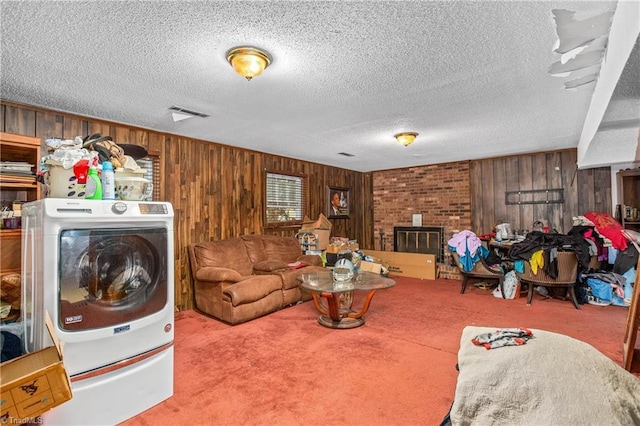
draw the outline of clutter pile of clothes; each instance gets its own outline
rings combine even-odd
[[[489,256],[490,252],[482,243],[481,241],[475,233],[469,230],[464,230],[453,235],[451,239],[448,240],[448,249],[453,252],[457,253],[460,260],[463,271],[467,272],[472,271],[476,262],[480,261],[480,257],[485,259]]]
[[[514,270],[524,271],[524,262],[528,261],[534,274],[540,267],[551,277],[557,277],[557,264],[556,259],[558,251],[574,251],[578,259],[579,273],[576,293],[579,303],[587,303],[603,306],[611,304],[622,306],[629,306],[636,274],[636,266],[640,249],[640,233],[625,229],[608,213],[590,212],[573,218],[573,226],[567,235],[534,231],[527,234],[524,241],[513,244],[508,253],[509,258],[514,260]],[[598,267],[594,267],[590,261],[596,257]]]
[[[503,261],[503,271],[507,274],[511,273],[511,262],[513,262],[513,270],[519,273],[524,273],[526,261],[534,274],[540,269],[550,277],[555,279],[558,275],[557,253],[561,251],[570,251],[575,253],[578,260],[578,280],[576,284],[576,295],[579,303],[588,303],[601,306],[610,305],[629,306],[637,273],[636,268],[640,250],[640,232],[624,228],[610,214],[598,212],[589,212],[581,216],[573,217],[573,228],[566,234],[537,230],[527,233],[523,240],[512,244],[507,255],[507,267]],[[457,253],[460,260],[460,266],[464,272],[470,272],[481,258],[488,264],[500,264],[500,259],[492,259],[493,252],[488,250],[482,243],[482,238],[471,231],[467,230],[455,233],[448,242],[449,250]],[[538,287],[540,293],[548,295],[544,287]]]

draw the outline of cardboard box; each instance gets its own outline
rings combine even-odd
[[[325,229],[332,230],[332,223],[321,213],[316,221],[313,221],[306,216],[304,217],[302,225],[300,231],[308,231],[316,229]]]
[[[23,424],[53,408],[71,399],[72,395],[69,378],[63,363],[63,357],[60,343],[55,335],[50,318],[46,314],[45,323],[55,345],[5,362],[0,365],[2,373],[2,382],[0,386],[0,411],[2,415],[2,421],[7,424]]]
[[[437,267],[436,256],[432,254],[424,254],[380,251],[368,250],[363,251],[366,255],[381,259],[382,262],[388,264],[388,269],[389,275],[396,275],[431,280],[435,280],[437,276]]]
[[[316,250],[325,250],[329,244],[331,232],[332,224],[322,213],[316,221],[312,221],[307,217],[305,216],[303,223],[300,229],[300,232],[312,232],[316,234],[318,239],[316,246]]]
[[[342,244],[338,245],[336,243],[332,243],[326,247],[325,248],[326,252],[329,253],[336,254],[342,251],[347,250],[348,250],[348,246],[346,244]]]
[[[382,269],[382,264],[378,263],[370,262],[362,260],[360,263],[359,269],[360,271],[371,272],[379,275]]]
[[[323,229],[315,229],[313,232],[318,236],[318,240],[317,249],[320,250],[325,250],[327,247],[329,243],[330,236],[331,230]]]

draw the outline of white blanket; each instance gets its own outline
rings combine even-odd
[[[628,372],[588,344],[564,335],[532,329],[534,337],[523,346],[510,346],[488,350],[471,342],[472,338],[479,334],[494,331],[498,328],[468,326],[463,330],[458,358],[460,371],[451,412],[452,425],[640,425],[640,380]]]

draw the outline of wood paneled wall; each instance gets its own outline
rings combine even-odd
[[[176,307],[180,310],[192,309],[193,301],[187,246],[193,242],[222,239],[253,233],[262,234],[295,235],[299,227],[281,228],[265,228],[263,211],[266,170],[307,175],[309,191],[307,213],[310,218],[316,218],[327,210],[326,186],[350,187],[351,213],[349,219],[332,219],[333,226],[332,235],[356,239],[363,248],[373,248],[373,236],[372,175],[213,143],[101,120],[41,109],[34,107],[3,102],[0,106],[0,131],[42,138],[60,138],[65,139],[96,133],[112,136],[115,142],[142,145],[151,153],[161,157],[161,200],[171,202],[175,212],[174,226]]]
[[[548,226],[564,233],[568,232],[572,226],[572,217],[591,211],[612,213],[611,198],[611,172],[609,167],[576,171],[577,150],[571,149],[558,151],[471,161],[470,172],[472,203],[472,225],[477,234],[483,234],[492,231],[496,224],[506,222],[511,224],[512,230],[531,230],[534,221],[541,220]],[[563,189],[564,203],[507,205],[505,201],[505,192],[512,191],[556,189]]]
[[[266,228],[263,214],[266,170],[307,175],[309,192],[307,211],[310,218],[316,218],[327,209],[326,186],[350,187],[350,217],[346,219],[332,219],[332,235],[356,239],[363,249],[374,249],[374,210],[379,210],[384,197],[375,205],[373,175],[277,156],[96,119],[0,101],[0,131],[42,138],[71,138],[96,133],[112,136],[116,142],[141,145],[160,158],[161,177],[160,200],[172,202],[175,212],[174,226],[176,306],[179,310],[192,309],[193,301],[187,246],[192,242],[222,239],[252,233],[261,234],[294,235],[299,228]],[[436,165],[417,168],[410,175],[401,172],[393,184],[401,187],[421,176],[450,169],[455,177],[442,182],[446,196],[429,190],[433,185],[423,185],[425,201],[442,210],[441,200],[459,193],[468,194],[460,199],[455,210],[443,210],[453,228],[465,227],[470,209],[472,228],[479,234],[490,232],[496,224],[506,220],[515,229],[530,229],[534,220],[541,220],[565,233],[571,228],[571,217],[592,210],[611,212],[610,167],[576,172],[576,150],[554,152],[489,159],[469,162],[468,171],[460,164]],[[563,188],[565,200],[563,204],[506,206],[504,191]],[[415,210],[416,197],[408,194],[406,204],[398,207],[408,212],[401,220],[403,224],[410,220],[410,212]],[[383,194],[391,181],[382,178],[375,189]],[[461,189],[454,194],[447,185]],[[375,173],[379,177],[396,171]],[[430,224],[431,216],[427,215],[425,222]],[[439,174],[433,179],[443,179]]]

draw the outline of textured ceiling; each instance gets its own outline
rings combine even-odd
[[[552,52],[558,38],[552,9],[575,11],[576,20],[616,11],[616,1],[520,1],[262,2],[233,1],[179,2],[14,2],[0,1],[2,30],[1,99],[59,110],[358,171],[368,171],[549,150],[578,146],[596,82],[568,91],[563,84],[581,75],[562,78],[548,73],[561,54]],[[640,104],[637,43],[629,62],[635,69],[625,69],[602,122],[616,122],[636,150]],[[224,58],[228,48],[247,44],[264,48],[274,56],[270,68],[250,82],[235,74]],[[174,105],[210,115],[174,123],[169,108]],[[402,131],[419,132],[416,142],[405,148],[394,140],[393,134]],[[605,148],[611,139],[598,133],[597,137]],[[598,64],[587,71],[598,73]]]

